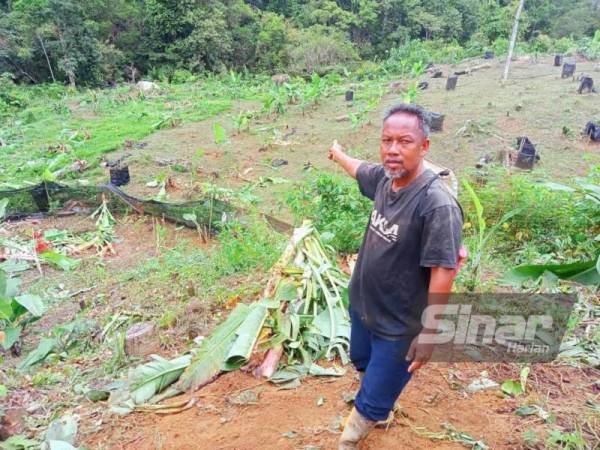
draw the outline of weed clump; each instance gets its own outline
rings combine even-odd
[[[296,189],[291,189],[286,195],[286,203],[291,209],[297,224],[304,218],[310,218],[325,240],[341,253],[353,253],[358,251],[372,206],[372,202],[361,195],[355,181],[347,178],[325,173],[321,173],[310,182],[298,185]]]

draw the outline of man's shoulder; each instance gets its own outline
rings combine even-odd
[[[426,214],[435,209],[442,207],[454,207],[460,209],[457,199],[454,196],[450,189],[443,180],[438,177],[436,177],[430,184],[426,190],[425,196],[421,204],[421,214]]]

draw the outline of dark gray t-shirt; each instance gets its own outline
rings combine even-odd
[[[420,317],[427,304],[428,291],[431,267],[455,268],[461,242],[462,214],[457,202],[441,180],[430,170],[426,170],[408,186],[396,192],[391,191],[391,180],[385,176],[383,165],[364,163],[358,169],[356,177],[362,194],[374,201],[374,205],[350,284],[349,293],[351,307],[361,318],[365,326],[379,336],[392,339],[416,335],[420,330]]]

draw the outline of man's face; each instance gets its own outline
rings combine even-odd
[[[403,178],[408,176],[418,169],[422,160],[429,149],[429,140],[424,134],[419,125],[419,120],[417,116],[406,113],[396,113],[391,116],[384,122],[381,139],[380,152],[381,159],[387,176],[393,179]]]

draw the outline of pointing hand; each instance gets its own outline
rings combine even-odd
[[[337,161],[337,157],[340,153],[344,153],[341,145],[339,144],[337,140],[334,140],[332,145],[329,150],[328,154],[328,158],[333,161]]]

